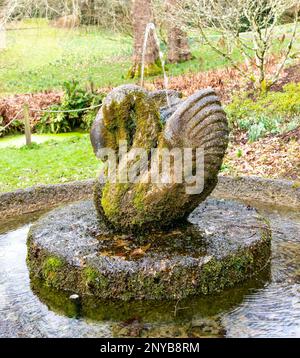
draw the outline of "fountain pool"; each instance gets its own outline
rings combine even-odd
[[[260,212],[270,220],[272,231],[272,250],[270,266],[256,278],[247,281],[243,284],[214,296],[205,296],[190,298],[175,302],[151,301],[109,302],[88,298],[81,301],[69,299],[69,294],[51,289],[40,282],[30,282],[26,261],[27,250],[26,241],[30,226],[42,213],[20,217],[10,221],[0,222],[0,301],[0,337],[114,337],[131,336],[154,337],[198,337],[202,336],[251,337],[300,337],[300,213],[281,209],[275,207],[271,209],[260,207]]]

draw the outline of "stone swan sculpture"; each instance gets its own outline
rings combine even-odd
[[[91,130],[91,140],[96,154],[104,163],[95,186],[94,205],[91,200],[84,200],[55,210],[44,216],[32,226],[28,235],[28,261],[32,282],[40,281],[53,288],[72,294],[75,287],[82,303],[86,296],[89,300],[93,297],[97,300],[179,300],[189,296],[215,294],[259,273],[269,271],[271,240],[271,231],[268,223],[256,210],[246,205],[233,201],[210,199],[198,206],[211,192],[217,183],[217,177],[228,142],[228,128],[225,114],[213,89],[203,89],[182,101],[177,92],[169,91],[167,97],[165,91],[150,92],[132,84],[115,88],[105,99]],[[198,192],[189,193],[191,182],[189,176],[182,175],[181,181],[123,181],[103,180],[113,166],[118,174],[127,166],[131,171],[139,163],[137,174],[143,179],[147,178],[158,148],[171,153],[189,149],[190,168],[198,169],[197,152],[199,147],[204,155],[204,161],[199,161],[204,171],[190,176],[197,178],[205,174]],[[139,148],[144,160],[128,156]],[[129,150],[124,154],[120,150],[123,146],[122,142],[126,142]],[[177,169],[174,164],[169,172],[171,180]],[[173,163],[180,167],[174,157]],[[167,174],[159,168],[158,173]],[[190,217],[186,217],[196,208]]]
[[[201,89],[183,101],[177,91],[168,91],[168,102],[166,91],[160,91],[150,92],[136,85],[122,85],[111,91],[105,99],[92,126],[91,135],[91,140],[96,156],[101,148],[109,148],[118,153],[120,140],[127,141],[129,149],[142,148],[146,150],[149,162],[153,148],[166,148],[170,150],[174,148],[202,148],[204,154],[203,171],[204,175],[202,191],[196,194],[189,194],[186,190],[189,184],[184,179],[181,183],[172,182],[161,185],[141,180],[137,183],[97,183],[95,187],[94,202],[99,215],[109,227],[117,231],[126,232],[135,232],[170,227],[183,220],[210,194],[217,184],[217,178],[228,143],[228,126],[226,116],[218,97],[212,88]],[[141,177],[149,175],[148,171],[149,167],[145,165],[141,170]],[[117,164],[121,168],[123,158],[118,157]],[[136,163],[132,160],[128,165],[132,166]],[[193,158],[193,166],[197,159]],[[173,169],[171,176],[175,174]]]

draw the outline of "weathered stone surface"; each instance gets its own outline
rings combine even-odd
[[[239,199],[254,206],[258,203],[258,206],[265,205],[270,207],[274,206],[296,210],[300,210],[300,182],[296,181],[279,180],[275,179],[269,179],[253,176],[240,176],[236,177],[222,176],[220,174],[218,185],[213,193],[214,198],[235,199]]]
[[[40,185],[28,188],[5,193],[0,193],[0,218],[3,219],[12,217],[41,210],[49,209],[62,204],[85,199],[93,197],[93,187],[95,184],[95,180],[85,180],[83,181],[77,181],[64,184],[48,185]]]
[[[200,194],[189,195],[186,190],[189,185],[183,177],[183,183],[179,183],[174,180],[174,168],[171,174],[171,183],[162,186],[154,183],[147,183],[148,174],[146,166],[141,171],[139,183],[106,183],[101,191],[97,186],[95,193],[95,203],[100,216],[118,231],[131,232],[143,231],[155,228],[168,227],[181,220],[185,219],[191,211],[209,195],[217,184],[217,178],[228,143],[228,127],[225,113],[213,89],[208,88],[197,92],[185,100],[180,102],[176,95],[171,95],[170,108],[162,107],[161,94],[149,93],[142,88],[134,85],[124,85],[114,89],[106,98],[94,124],[91,137],[95,152],[102,147],[111,148],[117,152],[120,140],[127,140],[130,149],[135,148],[144,148],[150,157],[151,149],[158,148],[190,148],[194,149],[202,148],[204,152],[204,188]],[[118,167],[124,166],[124,158],[119,158]],[[129,169],[136,164],[133,159],[128,165]]]
[[[174,113],[178,106],[181,101],[182,96],[179,92],[172,90],[156,90],[158,91],[149,92],[149,96],[153,101],[157,109],[160,113],[161,122],[165,123],[170,116]],[[103,116],[102,109],[100,109],[92,126],[90,134],[90,137],[94,152],[97,155],[98,150],[106,146],[107,145],[106,141],[105,128]],[[127,95],[131,92],[137,91],[137,92],[142,94],[147,95],[146,91],[140,87],[135,85],[128,85],[124,86],[120,86],[123,88],[121,94],[123,95]],[[110,96],[114,96],[115,92],[117,97],[117,101],[121,101],[120,91],[114,91],[111,92]],[[170,107],[168,106],[167,97],[168,96]],[[112,101],[108,99],[109,103]]]
[[[189,217],[190,224],[166,232],[162,231],[141,235],[114,235],[97,218],[95,209],[91,201],[81,202],[53,211],[40,219],[30,230],[28,244],[28,262],[32,279],[42,279],[49,286],[74,293],[74,287],[80,296],[92,295],[99,298],[138,299],[178,299],[193,295],[215,293],[232,286],[256,274],[265,267],[269,257],[271,236],[269,226],[255,210],[236,202],[209,200],[200,205]]]
[[[298,181],[275,180],[251,176],[243,177],[233,177],[218,175],[218,184],[211,196],[217,198],[238,199],[251,204],[252,206],[273,205],[291,210],[300,210],[300,185]],[[74,201],[88,199],[93,197],[93,189],[96,184],[96,180],[84,180],[65,184],[47,185],[42,185],[26,189],[20,189],[16,191],[0,194],[0,215],[1,219],[12,218],[17,215],[20,215],[46,209]]]

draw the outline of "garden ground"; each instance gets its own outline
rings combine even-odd
[[[36,19],[20,22],[7,28],[7,49],[0,51],[0,96],[24,93],[35,93],[43,91],[60,90],[64,81],[77,80],[83,87],[92,83],[97,88],[115,86],[129,81],[127,77],[127,73],[131,63],[132,43],[132,38],[128,36],[109,32],[90,27],[69,30],[51,27],[44,19]],[[193,32],[190,36],[190,43],[193,59],[187,62],[174,64],[168,64],[168,74],[170,78],[189,72],[196,73],[226,66],[228,62],[223,57],[218,55],[206,45]],[[278,37],[274,43],[273,48],[275,53],[283,33],[287,34],[285,41],[288,41],[289,35],[292,31],[292,26],[288,24],[277,27]],[[295,56],[300,49],[300,36],[297,37],[291,57]],[[216,43],[219,39],[215,33],[210,32],[208,36],[214,36]],[[237,51],[234,55],[236,60],[243,60]]]

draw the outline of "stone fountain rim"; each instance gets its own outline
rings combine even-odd
[[[219,182],[212,195],[215,198],[237,199],[248,202],[254,202],[260,205],[264,205],[268,204],[287,209],[296,210],[300,210],[300,182],[277,179],[268,179],[255,176],[244,176],[234,177],[219,175]],[[79,200],[83,200],[92,197],[95,180],[89,179],[90,180],[77,181],[64,184],[40,185],[28,188],[4,193],[0,193],[0,214],[1,220],[46,209],[50,209],[59,205]]]

